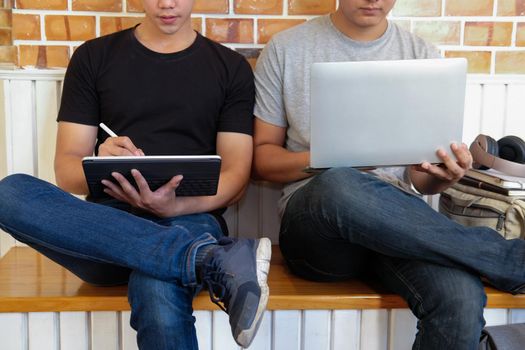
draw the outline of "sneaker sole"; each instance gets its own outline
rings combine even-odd
[[[259,286],[261,290],[261,294],[258,307],[251,328],[241,331],[237,337],[237,342],[245,348],[249,347],[256,334],[262,320],[263,315],[267,305],[269,297],[269,289],[267,281],[270,266],[271,254],[271,241],[267,238],[260,238],[256,253],[257,277]]]

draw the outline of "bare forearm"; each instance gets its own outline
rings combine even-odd
[[[309,164],[309,152],[291,152],[280,146],[272,144],[264,144],[255,147],[253,172],[254,177],[269,181],[284,183],[300,180],[311,176],[303,171]]]
[[[217,194],[213,196],[178,197],[170,213],[166,213],[166,216],[176,216],[207,212],[220,208],[226,207],[236,203],[242,196],[248,184],[248,178],[246,175],[242,181],[239,176],[231,173],[225,172],[226,173],[221,173],[218,187]]]
[[[421,194],[430,195],[436,194],[441,192],[445,190],[453,184],[454,182],[442,180],[435,177],[427,173],[422,172],[417,170],[413,168],[409,168],[409,172],[411,181],[414,186]]]
[[[61,155],[55,159],[55,173],[57,185],[64,190],[75,194],[84,195],[88,194],[88,189],[87,184],[82,166],[81,159],[76,156],[68,155]]]

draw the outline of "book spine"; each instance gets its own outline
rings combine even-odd
[[[493,192],[505,195],[509,195],[508,189],[503,188],[498,186],[465,176],[459,181],[461,183],[468,186],[474,187]]]

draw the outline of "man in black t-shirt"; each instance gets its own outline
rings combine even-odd
[[[102,285],[129,283],[129,299],[132,311],[131,324],[138,332],[138,344],[141,349],[198,349],[191,304],[194,295],[201,285],[207,288],[213,301],[229,314],[233,336],[239,345],[248,347],[256,333],[268,300],[267,276],[271,251],[269,240],[230,239],[225,237],[226,229],[221,213],[242,196],[249,178],[252,156],[252,118],[254,98],[253,76],[249,65],[242,56],[192,31],[190,18],[193,0],[142,0],[146,19],[136,27],[86,42],[75,51],[66,74],[59,114],[55,167],[57,187],[26,175],[11,175],[0,182],[0,228],[67,268],[87,282]],[[131,171],[136,188],[122,174],[114,173],[114,182],[103,180],[108,198],[98,203],[80,200],[66,192],[84,195],[89,193],[81,162],[82,158],[94,154],[101,156],[179,155],[219,154],[222,160],[218,190],[215,196],[177,197],[174,191],[184,179],[181,173],[153,192],[139,171]],[[103,122],[121,137],[110,137],[97,126]]]

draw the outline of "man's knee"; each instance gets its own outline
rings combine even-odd
[[[435,303],[426,306],[434,309],[429,310],[426,319],[427,326],[432,325],[442,332],[444,337],[448,337],[452,344],[468,344],[475,343],[479,338],[481,330],[485,322],[483,317],[484,307],[486,304],[486,295],[482,284],[476,276],[469,276],[462,279],[456,279],[454,284],[437,292],[433,299]]]

